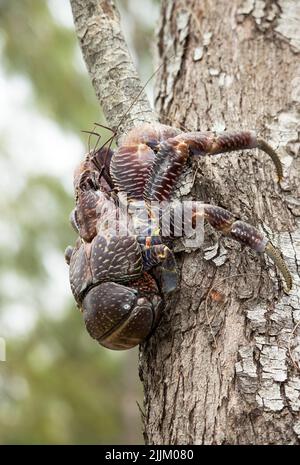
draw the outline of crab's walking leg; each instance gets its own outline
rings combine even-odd
[[[189,157],[194,155],[198,156],[213,155],[234,151],[257,148],[259,148],[270,156],[276,168],[279,181],[283,178],[282,164],[277,154],[267,142],[262,139],[257,137],[253,131],[241,131],[239,132],[226,132],[218,134],[201,132],[195,132],[183,133],[159,143],[156,148],[157,152],[144,192],[145,199],[149,201],[154,200],[169,200],[171,192]]]
[[[142,245],[143,261],[145,270],[151,269],[157,265],[160,265],[157,270],[159,274],[159,279],[163,293],[168,294],[174,290],[177,286],[177,279],[176,262],[175,257],[173,253],[166,245],[162,244],[157,244],[151,245],[152,239],[155,240],[155,236],[145,238],[145,245]]]
[[[280,251],[274,247],[270,241],[259,231],[251,225],[238,219],[231,213],[223,208],[208,204],[203,204],[202,206],[203,210],[193,215],[201,215],[217,230],[252,249],[257,252],[266,253],[274,262],[284,277],[288,292],[292,286],[292,278],[285,262],[281,256]]]
[[[279,182],[282,180],[283,174],[282,165],[279,156],[273,149],[264,139],[260,138],[252,131],[240,131],[236,132],[225,132],[217,134],[209,133],[191,133],[181,134],[175,138],[177,140],[187,144],[192,154],[199,155],[212,155],[234,151],[257,148],[268,154],[274,163],[277,173]]]

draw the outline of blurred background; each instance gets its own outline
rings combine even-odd
[[[76,240],[67,218],[73,206],[72,171],[87,149],[87,140],[81,129],[92,129],[94,120],[105,123],[87,75],[74,31],[69,0],[0,0],[0,186],[0,337],[6,341],[6,362],[0,360],[0,444],[115,443],[119,444],[142,443],[140,414],[138,404],[142,405],[142,390],[137,371],[137,350],[115,352],[103,349],[88,336],[70,292],[67,266],[64,261],[64,248]],[[121,11],[123,28],[142,79],[146,81],[153,71],[152,55],[154,45],[153,37],[159,14],[159,0],[121,0],[117,2]],[[150,96],[152,83],[146,88]]]

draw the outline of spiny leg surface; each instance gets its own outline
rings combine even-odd
[[[201,132],[182,133],[166,140],[158,143],[156,149],[157,152],[145,187],[144,196],[146,200],[158,200],[160,201],[169,199],[172,191],[187,161],[190,156],[198,156],[215,155],[235,151],[258,148],[268,154],[274,163],[277,173],[279,182],[283,176],[283,171],[281,162],[277,154],[267,142],[262,139],[257,137],[253,131],[241,131],[239,132],[226,132],[218,134]]]
[[[281,256],[280,251],[255,227],[245,222],[238,219],[230,212],[220,207],[208,204],[202,204],[202,211],[195,213],[195,217],[194,220],[196,220],[196,215],[202,216],[202,218],[207,220],[212,227],[227,236],[244,245],[249,247],[256,252],[265,253],[271,258],[281,272],[285,280],[287,291],[290,291],[292,284],[292,278],[285,262]]]

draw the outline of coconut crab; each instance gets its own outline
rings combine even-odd
[[[118,350],[131,348],[143,341],[150,335],[157,325],[167,297],[177,286],[176,261],[172,250],[172,226],[168,237],[163,237],[161,230],[161,216],[153,216],[150,206],[152,202],[165,202],[171,199],[173,189],[189,157],[196,156],[209,156],[232,151],[259,148],[270,156],[275,166],[279,181],[282,177],[282,167],[279,157],[266,141],[257,137],[254,132],[245,131],[216,134],[208,132],[183,132],[175,128],[158,124],[145,124],[131,130],[114,152],[105,148],[87,154],[74,173],[75,208],[71,214],[71,223],[79,236],[74,248],[69,246],[66,250],[65,257],[70,267],[70,284],[75,299],[82,312],[87,329],[90,335],[105,347]],[[288,269],[280,253],[258,229],[236,218],[232,213],[215,205],[203,204],[201,210],[192,209],[192,223],[199,216],[209,222],[213,228],[258,252],[267,254],[275,263],[284,277],[287,289],[291,289],[292,281]],[[122,196],[127,198],[125,220],[120,212]],[[137,213],[142,210],[134,207],[141,204],[146,217]],[[155,225],[149,230],[149,215]]]

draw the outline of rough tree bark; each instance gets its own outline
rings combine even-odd
[[[86,65],[90,75],[94,89],[109,125],[113,129],[118,128],[118,137],[129,130],[134,126],[144,122],[152,122],[156,119],[145,93],[133,63],[121,30],[119,14],[112,0],[70,0],[77,35]],[[138,95],[138,99],[131,105]]]
[[[141,371],[145,392],[145,438],[148,443],[249,444],[300,443],[300,371],[290,357],[299,361],[299,331],[295,326],[300,320],[299,288],[295,286],[288,297],[280,290],[273,266],[229,240],[218,240],[208,227],[203,250],[181,256],[181,287],[156,334],[144,347],[141,356]],[[192,130],[253,128],[257,130],[278,149],[285,168],[285,178],[281,188],[275,184],[273,167],[261,153],[233,154],[199,161],[197,174],[192,191],[196,198],[225,207],[243,219],[265,230],[281,248],[294,277],[295,284],[299,284],[300,237],[299,222],[299,185],[300,33],[300,7],[297,0],[270,1],[177,0],[172,2],[163,1],[158,42],[160,58],[168,48],[177,58],[175,62],[166,61],[157,86],[157,109],[163,121],[182,124]],[[212,287],[214,291],[207,300],[207,292]]]
[[[161,121],[193,130],[255,129],[278,148],[285,170],[285,178],[281,187],[276,184],[273,167],[267,157],[260,152],[224,155],[192,162],[182,177],[177,192],[183,199],[190,196],[225,207],[239,217],[261,228],[280,247],[293,275],[295,285],[289,297],[283,293],[280,278],[269,261],[218,235],[207,226],[203,250],[192,251],[178,243],[181,286],[167,308],[160,326],[151,339],[140,348],[140,374],[145,390],[144,430],[145,442],[151,444],[250,444],[296,444],[300,442],[300,378],[299,371],[300,349],[299,329],[300,315],[299,268],[300,264],[299,139],[300,105],[300,8],[297,0],[279,0],[275,2],[259,0],[169,0],[162,3],[161,23],[158,38],[159,57],[164,64],[158,80],[156,105]],[[105,29],[103,21],[116,21],[109,1],[90,1],[71,0],[77,30],[89,70],[109,124],[115,125],[134,90],[119,94],[118,66],[122,68],[123,58],[112,52],[121,42],[118,24]],[[137,102],[138,121],[154,117],[147,105],[141,107]],[[111,62],[103,52],[106,43],[110,43]],[[132,74],[125,71],[126,89],[130,88]],[[114,103],[109,96],[111,81],[115,82]],[[124,122],[123,130],[131,128],[132,122],[131,118]],[[138,82],[134,73],[133,86]]]

